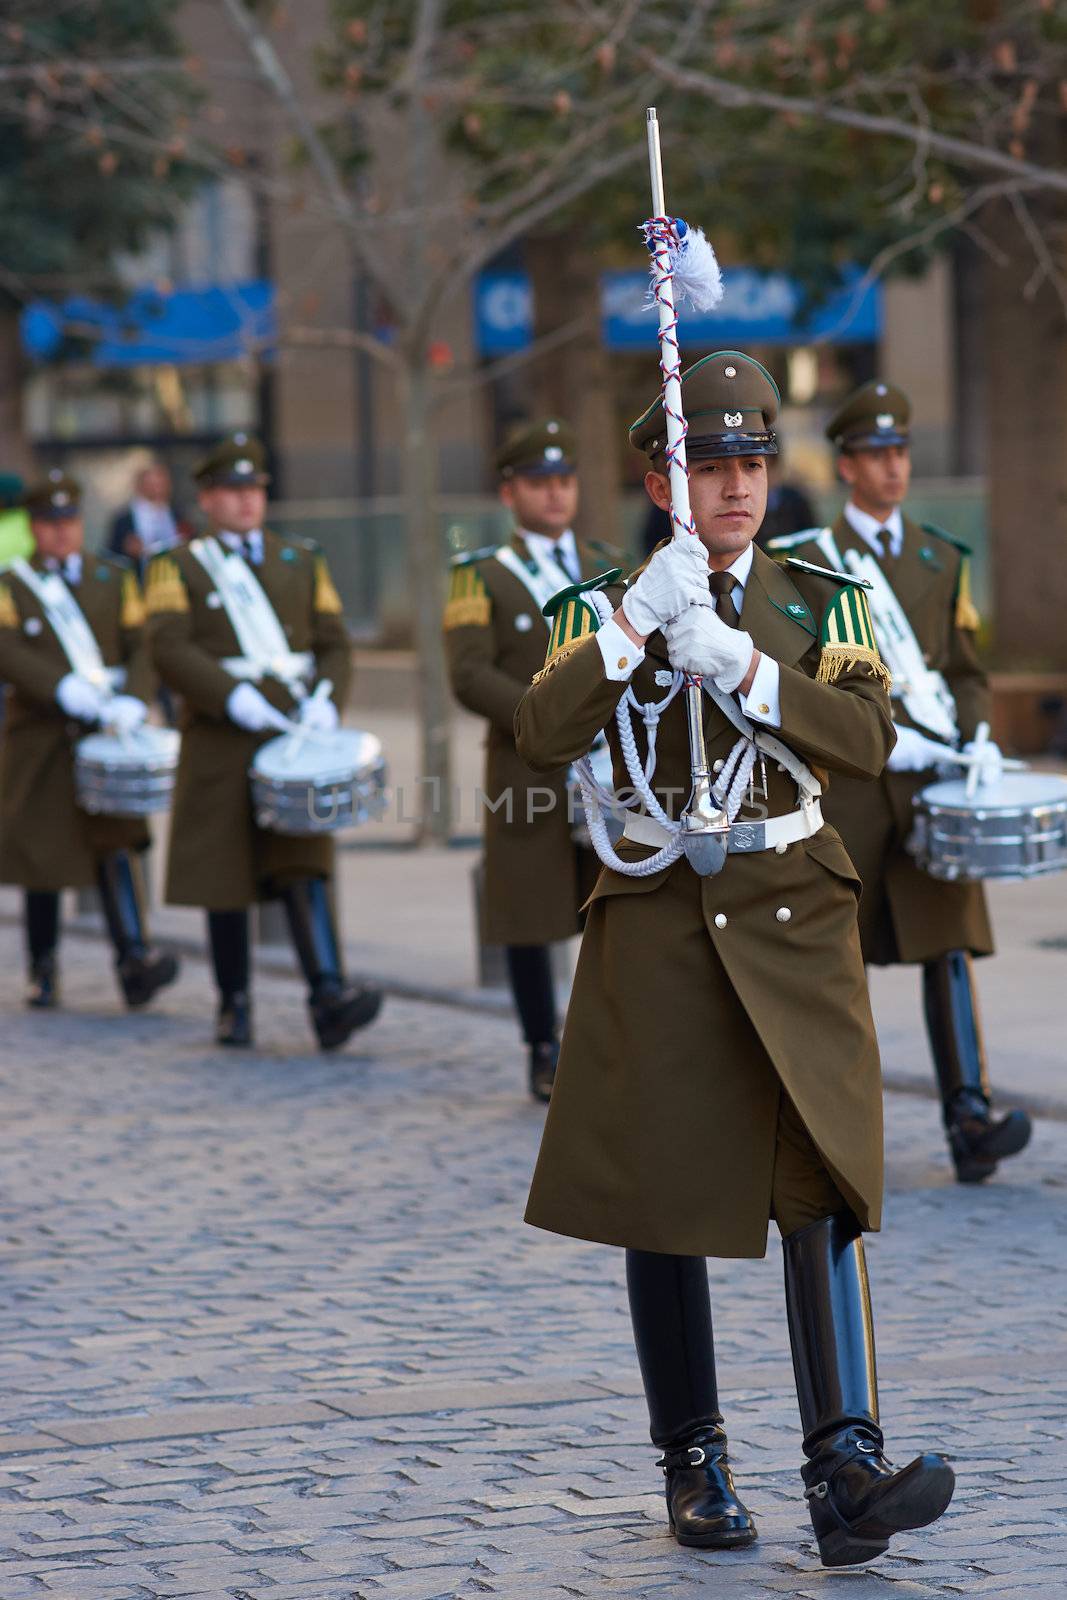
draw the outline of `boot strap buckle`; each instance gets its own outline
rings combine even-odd
[[[824,1500],[828,1496],[829,1490],[829,1482],[825,1480],[805,1491],[805,1498],[810,1499]]]
[[[681,1466],[698,1467],[705,1465],[711,1458],[703,1447],[695,1445],[683,1448],[688,1460],[684,1462],[678,1458],[682,1455],[682,1449],[674,1449],[666,1452],[657,1459],[655,1464],[663,1469],[665,1473],[672,1468],[676,1469]]]

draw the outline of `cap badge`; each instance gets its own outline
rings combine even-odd
[[[881,430],[887,430],[893,427],[894,419],[891,413],[879,413],[876,419],[876,425]]]
[[[71,503],[71,499],[70,495],[63,491],[57,491],[51,498],[51,504],[56,507],[65,507]]]
[[[544,459],[547,461],[558,461],[563,459],[563,450],[558,446],[547,446],[544,451]]]
[[[254,473],[255,469],[252,461],[247,459],[239,459],[234,464],[234,471],[239,474],[246,475]]]
[[[725,424],[729,427],[737,427],[741,425],[743,419],[741,412],[732,413],[726,412],[723,419]]]

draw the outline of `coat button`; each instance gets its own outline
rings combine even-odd
[[[713,773],[717,774],[721,772],[724,766],[724,760],[718,759],[713,763],[713,767],[712,769]]]
[[[714,924],[717,929],[724,929],[727,925],[728,920],[725,914],[719,913],[714,917]]]
[[[791,910],[787,907],[781,907],[776,912],[776,918],[779,923],[787,923],[791,918]]]
[[[775,847],[776,854],[782,855],[786,853],[789,845],[785,842],[780,842]]]

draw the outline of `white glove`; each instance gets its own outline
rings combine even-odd
[[[339,725],[339,714],[333,701],[325,697],[312,696],[301,703],[299,714],[300,725],[312,731],[328,733],[334,731]]]
[[[712,679],[727,694],[736,690],[747,673],[754,651],[752,638],[747,632],[727,626],[712,608],[691,607],[663,628],[670,663],[681,671]]]
[[[947,766],[945,762],[946,746],[927,737],[915,729],[897,726],[897,742],[887,759],[887,770],[894,772],[923,772]]]
[[[102,720],[119,735],[129,735],[144,723],[148,714],[148,707],[140,699],[130,695],[116,695],[107,704]]]
[[[241,728],[251,732],[260,732],[278,726],[280,715],[253,684],[242,680],[231,692],[226,701],[226,712],[230,719]]]
[[[645,569],[627,590],[622,600],[622,608],[629,623],[639,635],[647,636],[695,604],[711,609],[707,553],[697,536],[686,535],[675,539],[654,554]]]
[[[978,787],[990,787],[998,785],[1004,776],[1003,756],[998,746],[988,740],[979,746],[972,740],[963,746],[961,755],[974,757],[973,765],[978,765]]]
[[[109,695],[76,672],[70,672],[61,679],[55,691],[56,702],[66,715],[88,722],[95,722],[100,720],[108,704]]]

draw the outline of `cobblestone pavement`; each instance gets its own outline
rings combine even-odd
[[[818,1567],[799,1490],[799,1441],[775,1243],[766,1262],[711,1264],[722,1385],[741,1486],[760,1522],[760,1544],[735,1555],[682,1551],[668,1538],[625,1315],[620,1253],[541,1236],[519,1220],[542,1117],[525,1099],[511,1026],[491,1017],[396,1000],[349,1054],[325,1059],[310,1053],[299,988],[287,979],[260,984],[258,1053],[234,1060],[209,1047],[210,999],[205,969],[193,962],[157,1013],[120,1015],[100,943],[67,941],[64,1013],[34,1017],[21,1010],[11,931],[0,1002],[5,1033],[0,1204],[3,1236],[0,1600],[163,1600],[411,1600],[679,1595],[833,1597],[1062,1596],[1067,1588],[1067,1376],[1063,1261],[1067,1204],[1067,1126],[1043,1124],[1029,1153],[986,1190],[961,1190],[949,1181],[933,1105],[913,1096],[888,1096],[888,1231],[870,1243],[887,1433],[896,1459],[925,1444],[947,1448],[960,1474],[955,1506],[935,1531],[901,1540],[871,1572],[827,1574]],[[706,1172],[679,1175],[685,1183],[714,1182],[714,1148]]]

